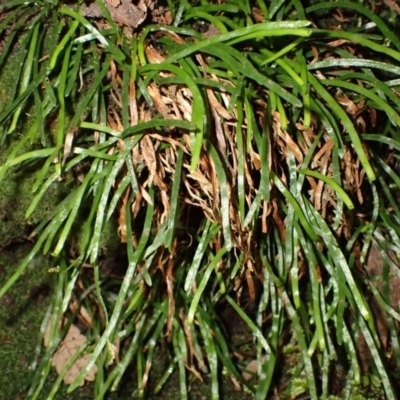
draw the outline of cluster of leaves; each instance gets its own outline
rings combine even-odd
[[[300,2],[272,1],[268,8],[263,1],[233,1],[213,5],[208,2],[169,4],[173,25],[148,25],[137,35],[122,33],[105,9],[106,26],[88,20],[78,11],[52,1],[26,8],[27,0],[13,0],[0,6],[9,12],[0,24],[0,34],[13,24],[0,57],[0,68],[18,39],[24,53],[12,99],[0,115],[3,141],[17,133],[28,106],[34,115],[32,125],[12,147],[7,161],[0,169],[1,179],[16,164],[44,160],[33,189],[34,197],[26,215],[32,214],[49,187],[73,173],[80,183],[35,230],[36,245],[1,291],[0,296],[12,285],[39,251],[52,255],[57,262],[57,284],[53,303],[42,326],[48,330],[48,347],[33,379],[28,398],[38,398],[51,367],[52,357],[76,317],[86,324],[88,338],[64,365],[48,399],[53,396],[72,363],[84,354],[90,354],[68,391],[76,390],[96,363],[94,386],[96,399],[117,388],[129,365],[136,364],[138,397],[144,395],[157,344],[170,348],[170,366],[155,391],[159,391],[174,369],[179,370],[181,399],[188,398],[187,371],[202,379],[203,374],[211,374],[212,399],[220,399],[219,377],[222,367],[238,387],[244,386],[260,399],[266,398],[276,373],[282,332],[289,323],[303,357],[292,382],[306,374],[305,388],[313,399],[331,392],[330,372],[346,353],[348,365],[347,398],[354,383],[360,383],[366,357],[360,356],[363,339],[388,398],[395,398],[388,366],[400,364],[397,304],[393,304],[393,276],[400,277],[397,261],[390,253],[400,254],[399,178],[395,162],[399,152],[399,81],[400,41],[379,18],[361,5],[348,2],[321,3],[305,9]],[[257,383],[244,380],[242,357],[234,351],[215,308],[221,305],[232,307],[252,331],[257,369]],[[127,265],[121,277],[103,273],[101,266],[101,239],[108,221],[112,221],[127,250]],[[310,21],[320,10],[344,7],[358,20],[351,31],[315,29]],[[371,245],[381,256],[383,283],[378,287],[371,283],[366,259]],[[243,311],[244,297],[258,305],[252,319]],[[68,311],[77,298],[90,316]],[[377,312],[385,328],[390,341],[377,332]],[[50,120],[58,126],[50,137],[45,130]],[[31,152],[20,153],[27,142],[35,145]],[[376,304],[375,311],[370,307],[367,286]],[[59,321],[69,318],[60,333]]]

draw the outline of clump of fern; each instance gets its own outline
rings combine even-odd
[[[310,21],[318,10],[343,4],[323,3],[305,9],[299,1],[286,7],[283,2],[273,2],[268,9],[261,1],[251,8],[249,1],[191,6],[183,0],[177,9],[169,3],[174,25],[149,25],[128,37],[115,24],[105,27],[67,6],[46,2],[26,11],[25,2],[11,1],[0,6],[9,12],[0,29],[1,33],[11,24],[23,50],[21,68],[16,74],[18,85],[0,116],[4,142],[13,137],[9,158],[0,169],[1,179],[15,165],[35,162],[39,166],[32,202],[25,215],[33,213],[49,188],[72,176],[77,185],[32,233],[36,245],[1,291],[1,295],[15,282],[39,250],[52,256],[57,266],[57,287],[43,327],[50,326],[49,342],[27,398],[37,398],[50,371],[50,363],[70,324],[78,319],[86,326],[87,344],[74,356],[89,355],[87,363],[68,389],[73,392],[96,364],[94,391],[96,399],[117,389],[128,367],[133,364],[137,374],[137,395],[144,395],[158,344],[170,349],[170,365],[157,391],[175,368],[179,373],[181,398],[188,398],[187,372],[198,378],[210,374],[213,400],[220,397],[219,374],[223,368],[237,387],[245,387],[261,399],[267,396],[279,365],[278,357],[287,325],[295,336],[301,356],[295,378],[303,382],[312,399],[331,394],[330,371],[345,353],[349,364],[347,385],[360,384],[369,357],[360,358],[363,338],[387,397],[395,398],[388,367],[399,363],[396,306],[391,303],[391,271],[397,271],[396,260],[389,256],[400,248],[397,167],[399,114],[398,85],[400,41],[379,18],[358,4],[345,3],[366,22],[368,18],[375,24],[376,34],[365,33],[369,25],[362,25],[350,31],[316,29]],[[256,379],[248,381],[241,374],[250,361],[236,352],[218,311],[223,307],[233,310],[252,333]],[[117,271],[104,268],[104,234],[111,226],[126,252],[126,263]],[[372,245],[381,254],[385,281],[380,288],[371,283],[367,255]],[[390,342],[378,335],[376,312],[369,306],[371,295],[385,315]],[[26,109],[32,110],[31,127],[16,137]],[[0,64],[7,62],[15,37],[7,37]],[[28,142],[34,145],[30,151],[20,153]],[[381,77],[381,70],[392,75],[391,81]],[[56,126],[50,136],[46,129],[49,123]],[[388,46],[377,43],[384,37]],[[59,378],[50,395],[58,389]]]

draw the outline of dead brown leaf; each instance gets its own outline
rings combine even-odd
[[[136,97],[136,86],[135,82],[131,80],[130,83],[129,99],[130,113],[131,121],[130,119],[131,126],[136,126],[139,122],[138,111]]]
[[[388,7],[392,9],[400,15],[400,6],[396,1],[392,0],[383,0],[383,1]]]
[[[328,46],[333,47],[337,47],[341,46],[346,43],[350,43],[350,41],[345,39],[337,39],[337,40],[327,43]]]
[[[254,359],[247,365],[245,371],[242,372],[242,377],[243,377],[245,381],[251,381],[257,375],[257,371],[259,363],[259,361],[255,359]]]
[[[168,311],[167,328],[166,337],[167,335],[169,341],[173,340],[172,339],[172,329],[173,319],[175,311],[174,288],[174,279],[173,275],[174,259],[173,255],[175,254],[176,244],[177,246],[177,240],[175,239],[169,260],[165,278],[167,286],[168,300],[169,307]]]
[[[148,8],[152,9],[154,5],[153,1],[138,0],[135,3],[130,0],[106,0],[105,4],[114,22],[127,26],[133,29],[137,28],[145,19],[147,15],[147,10]],[[99,6],[95,3],[91,3],[88,5],[82,4],[81,9],[83,16],[90,18],[105,18]]]
[[[149,94],[153,101],[154,105],[156,108],[158,112],[160,112],[165,119],[171,119],[170,110],[161,94],[158,87],[153,83],[154,84],[149,85],[147,89]]]
[[[149,177],[143,185],[144,187],[149,186],[149,188],[152,184],[157,171],[157,159],[155,150],[154,145],[150,137],[147,135],[143,137],[140,143],[142,154],[144,161],[147,166],[149,173]]]
[[[86,338],[80,331],[76,325],[71,324],[65,337],[52,358],[52,366],[54,366],[58,374],[61,374],[65,366],[71,359],[82,345],[86,342]],[[64,376],[63,380],[65,384],[72,384],[81,372],[86,366],[92,354],[86,354],[75,361]],[[94,381],[97,371],[97,367],[95,364],[89,371],[85,378],[85,380],[89,382]],[[45,332],[45,345],[48,344],[48,338]],[[80,386],[84,386],[84,381],[82,381]],[[49,329],[46,329],[47,335],[49,334]],[[48,327],[50,326],[50,321]]]
[[[176,97],[177,105],[182,112],[186,120],[191,121],[192,115],[192,96],[189,90],[185,88],[182,88],[177,92]]]
[[[151,17],[152,15],[152,22],[156,24],[163,25],[171,25],[173,22],[173,20],[171,12],[168,8],[161,6],[152,11]]]
[[[312,50],[312,52],[314,56],[313,60],[309,63],[312,64],[318,61],[319,57],[319,53],[318,52],[317,47],[313,46],[311,46]]]
[[[347,18],[344,17],[342,12],[340,8],[338,8],[337,10],[336,8],[336,13],[333,13],[332,16],[337,20],[340,22],[345,22],[350,21],[354,18],[353,17]]]
[[[105,0],[107,4],[108,4],[113,7],[117,7],[121,4],[121,0]]]
[[[207,96],[209,100],[211,107],[222,117],[228,120],[232,119],[232,115],[225,109],[217,99],[214,93],[211,89],[207,89]]]
[[[166,58],[157,50],[153,47],[149,45],[145,47],[145,52],[148,62],[152,64],[158,64],[163,62]]]
[[[303,160],[303,155],[299,147],[290,136],[287,132],[282,130],[280,116],[279,112],[275,111],[272,112],[273,120],[273,125],[274,133],[280,137],[282,138],[286,145],[292,152],[299,164],[302,164]]]
[[[71,312],[76,313],[78,312],[78,319],[88,327],[92,328],[93,327],[92,322],[92,318],[87,309],[87,308],[82,305],[80,305],[75,297],[72,297],[72,298],[69,305]]]
[[[125,218],[125,213],[128,197],[129,199],[130,192],[131,191],[127,190],[120,205],[118,212],[119,212],[117,232],[121,240],[121,243],[127,243],[127,230]]]
[[[62,165],[64,166],[67,159],[70,155],[72,150],[73,142],[76,131],[77,133],[77,128],[75,127],[71,129],[70,129],[66,136],[64,144],[64,152],[62,161]]]

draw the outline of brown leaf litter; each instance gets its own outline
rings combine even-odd
[[[52,365],[56,370],[58,374],[61,374],[66,365],[76,353],[80,347],[84,345],[87,339],[80,331],[76,325],[71,324],[65,336],[52,358]],[[92,354],[90,353],[82,356],[75,361],[64,375],[63,380],[65,384],[72,384],[81,372],[86,366]],[[98,366],[94,365],[87,374],[85,378],[86,381],[90,382],[94,381]],[[51,322],[51,319],[47,326],[44,336],[44,343],[47,348],[49,346]],[[84,386],[84,381],[82,381],[80,386]]]

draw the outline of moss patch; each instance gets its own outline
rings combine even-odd
[[[52,277],[46,273],[47,263],[45,257],[37,257],[24,274],[0,300],[0,339],[1,343],[0,350],[0,383],[3,399],[10,399],[23,398],[33,373],[31,365],[35,357],[35,349],[38,342],[38,336],[43,317],[50,300],[51,285]],[[0,253],[0,286],[8,280],[20,261],[28,253],[30,245],[13,245]]]

